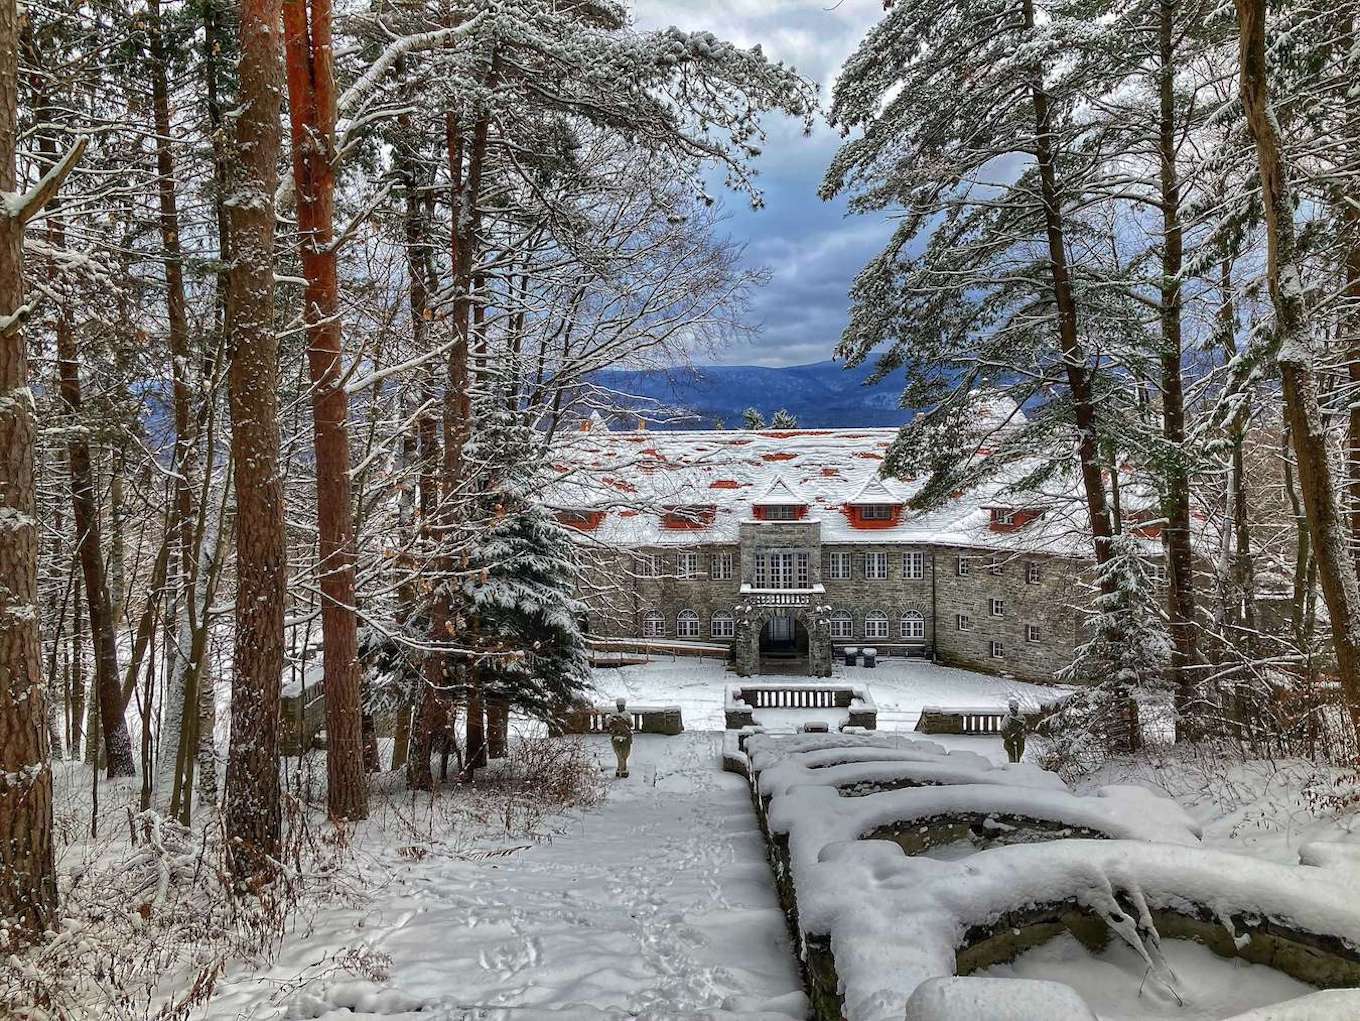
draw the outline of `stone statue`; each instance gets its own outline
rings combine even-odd
[[[1020,714],[1018,699],[1012,698],[1009,702],[1007,713],[1003,720],[1000,728],[1006,753],[1010,762],[1017,763],[1021,761],[1024,753],[1026,738],[1026,727],[1024,717]]]
[[[633,719],[631,713],[627,713],[625,699],[619,697],[616,701],[616,711],[608,717],[607,725],[612,745],[617,761],[616,778],[627,778],[629,774],[628,769],[628,759],[631,749],[633,737]]]

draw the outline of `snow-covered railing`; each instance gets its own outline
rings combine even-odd
[[[780,683],[756,683],[726,686],[724,708],[727,729],[740,729],[754,724],[755,710],[776,709],[802,710],[813,709],[848,709],[848,716],[845,725],[876,729],[877,709],[865,686],[857,685]]]
[[[619,639],[587,638],[587,645],[593,660],[599,665],[609,665],[606,656],[631,654],[645,659],[625,662],[645,662],[647,658],[665,656],[672,658],[705,658],[728,659],[731,653],[731,646],[726,643],[633,639]]]
[[[561,715],[550,729],[553,735],[608,733],[609,719],[617,710],[614,705],[583,705],[572,709]],[[672,736],[684,733],[681,708],[676,705],[662,706],[628,706],[625,710],[632,718],[634,732]]]
[[[916,731],[931,734],[988,735],[999,735],[1002,723],[1008,710],[1006,706],[940,706],[928,705],[922,707],[915,727]],[[1058,709],[1065,700],[1065,696],[1037,707],[1029,706],[1022,708],[1021,715],[1025,720],[1027,729],[1032,729]]]

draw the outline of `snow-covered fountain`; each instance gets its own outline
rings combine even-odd
[[[922,986],[910,1018],[959,1017],[958,1005],[1003,981],[1015,995],[1035,1001],[1034,1018],[1079,1017],[1057,1005],[1083,993],[1108,1017],[1222,1019],[1255,1006],[1330,988],[1360,986],[1360,894],[1352,861],[1321,856],[1300,867],[1271,864],[1202,848],[1195,824],[1175,803],[1139,787],[1107,787],[1087,795],[1073,794],[1055,776],[1027,766],[997,767],[974,753],[950,753],[935,743],[862,735],[749,736],[744,749],[754,803],[767,836],[776,883],[802,956],[810,996],[818,1018],[901,1019],[907,1001]],[[930,979],[952,979],[949,985],[921,986]]]

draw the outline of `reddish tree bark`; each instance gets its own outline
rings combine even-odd
[[[274,319],[274,204],[280,143],[279,113],[283,86],[280,56],[280,0],[243,0],[240,7],[239,105],[235,118],[235,159],[231,161],[227,209],[231,259],[226,322],[228,346],[237,565],[231,731],[226,782],[226,826],[233,874],[239,883],[266,881],[274,874],[282,836],[278,758],[279,698],[284,655],[283,626],[287,574],[283,493],[279,471],[277,342]]]
[[[22,325],[25,314],[22,243],[24,224],[56,190],[83,148],[83,142],[32,193],[0,210],[0,918],[5,919],[7,939],[0,942],[0,950],[36,939],[54,923],[58,905],[52,830],[53,785],[47,729],[45,688],[41,671],[37,579],[38,542],[34,456],[34,411]],[[8,195],[17,187],[16,160],[18,106],[19,20],[15,0],[0,0],[0,190]]]
[[[342,351],[334,225],[334,146],[336,113],[330,0],[284,0],[283,16],[292,145],[292,170],[296,188],[303,275],[308,364],[311,380],[317,483],[320,587],[322,600],[323,678],[326,702],[328,809],[336,818],[359,819],[367,817],[367,785],[364,764],[355,604],[355,559],[346,394],[343,386]]]

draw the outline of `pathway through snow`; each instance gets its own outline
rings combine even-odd
[[[388,1018],[420,1010],[418,1018],[647,1017],[804,1017],[806,1003],[745,786],[738,778],[717,771],[719,733],[691,733],[675,738],[638,736],[631,779],[612,782],[607,803],[574,819],[568,833],[511,855],[472,862],[434,855],[414,864],[389,849],[378,857],[373,877],[391,888],[376,892],[363,910],[338,910],[322,917],[310,938],[292,940],[265,980],[258,974],[236,976],[214,999],[209,1018]],[[387,980],[317,979],[296,993],[277,986],[342,947],[363,945],[392,959]],[[588,738],[593,752],[612,769],[612,754],[602,738]]]

